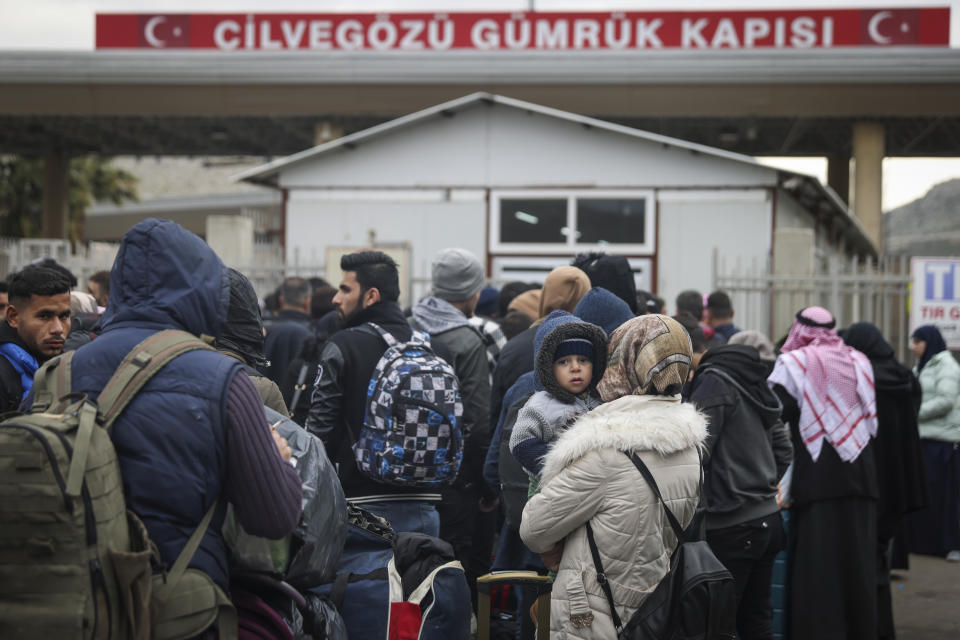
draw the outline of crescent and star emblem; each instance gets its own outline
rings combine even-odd
[[[155,48],[163,48],[167,46],[167,41],[158,37],[156,33],[157,28],[169,19],[165,16],[153,16],[146,24],[144,28],[144,36],[149,45]],[[176,26],[172,31],[172,35],[176,38],[180,37],[183,32],[181,26]]]
[[[880,24],[893,16],[893,12],[889,11],[881,11],[872,16],[868,24],[868,34],[873,41],[878,44],[889,44],[893,41],[891,37],[885,36],[880,33]],[[905,33],[910,30],[908,24],[904,22],[900,26],[900,30]]]

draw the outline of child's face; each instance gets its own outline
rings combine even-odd
[[[559,358],[553,365],[553,374],[559,385],[565,390],[576,395],[582,393],[590,384],[592,377],[593,363],[588,357],[581,355],[573,355]]]

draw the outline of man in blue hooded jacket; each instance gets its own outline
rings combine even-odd
[[[227,502],[233,503],[238,519],[249,534],[277,539],[292,531],[300,515],[301,487],[297,471],[280,456],[289,458],[290,450],[283,439],[271,434],[259,396],[239,361],[213,351],[197,350],[180,355],[158,372],[143,388],[114,423],[111,435],[119,459],[127,505],[142,519],[165,564],[170,567],[212,504],[218,505],[214,518],[190,564],[210,576],[226,592],[229,583],[227,550],[220,532]],[[123,358],[140,342],[162,329],[180,329],[199,336],[217,337],[226,320],[229,301],[229,282],[226,269],[213,251],[199,238],[171,221],[149,219],[134,226],[124,237],[111,272],[109,306],[102,318],[102,336],[76,352],[72,367],[72,390],[97,397]]]

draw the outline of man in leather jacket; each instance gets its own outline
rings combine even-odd
[[[410,340],[412,331],[398,303],[399,281],[397,266],[388,255],[377,251],[363,251],[343,256],[340,265],[344,275],[333,302],[338,312],[341,330],[330,336],[322,350],[305,427],[312,433],[322,439],[329,455],[336,465],[345,494],[349,501],[390,521],[395,531],[419,532],[434,536],[439,535],[439,518],[435,505],[440,499],[440,492],[389,485],[377,482],[361,473],[355,461],[353,448],[363,422],[367,389],[377,363],[387,348],[386,343],[368,323],[376,324],[402,342]]]

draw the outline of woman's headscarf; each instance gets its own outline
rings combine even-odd
[[[604,403],[626,395],[661,395],[671,392],[679,393],[680,388],[687,379],[692,360],[692,349],[689,337],[682,325],[668,316],[652,314],[632,318],[616,329],[610,337],[608,349],[609,357],[606,370],[597,388]]]
[[[918,363],[917,368],[920,372],[933,356],[942,351],[946,350],[946,345],[941,333],[937,327],[933,325],[924,325],[916,329],[913,333],[911,337],[917,340],[923,340],[926,344],[926,348]]]
[[[824,438],[832,445],[842,460],[852,463],[877,433],[875,397],[872,365],[866,356],[843,342],[835,328],[835,320],[829,311],[821,307],[810,307],[799,312],[768,382],[771,386],[778,383],[796,399],[800,409],[799,432],[814,462],[819,458]]]

